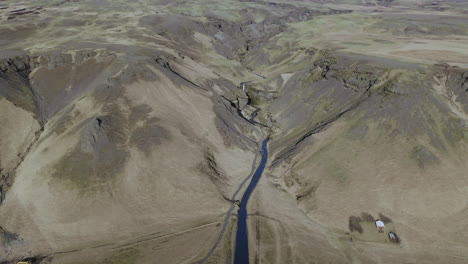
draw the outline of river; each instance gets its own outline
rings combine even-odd
[[[238,225],[236,239],[235,255],[234,264],[249,264],[248,234],[247,225],[247,206],[249,199],[251,195],[258,183],[260,179],[266,165],[268,156],[268,151],[267,146],[269,139],[265,139],[262,144],[262,158],[260,164],[256,170],[242,198],[239,206],[238,215]]]

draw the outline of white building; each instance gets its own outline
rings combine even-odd
[[[383,233],[383,230],[385,226],[384,222],[379,219],[377,219],[375,223],[377,228],[378,228],[379,233]]]

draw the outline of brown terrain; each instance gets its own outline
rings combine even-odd
[[[140,1],[106,0],[0,1],[0,264],[14,264],[24,259],[36,264],[234,263],[238,203],[260,159],[261,140],[270,137],[267,166],[247,205],[250,263],[468,263],[468,2],[461,0],[258,0]],[[373,222],[379,218],[386,223],[385,233],[378,233]],[[396,233],[399,241],[389,241],[388,232]],[[248,82],[244,93],[241,82]]]

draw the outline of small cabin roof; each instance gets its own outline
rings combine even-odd
[[[378,227],[384,227],[385,226],[383,221],[379,220],[378,220],[375,222]]]

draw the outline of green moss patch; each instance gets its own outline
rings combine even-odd
[[[396,231],[395,225],[393,221],[389,218],[381,213],[379,214],[377,218],[366,212],[362,212],[360,216],[350,216],[348,220],[350,233],[349,234],[351,240],[366,241],[366,242],[395,243],[399,243],[400,241]],[[383,233],[379,233],[375,223],[378,218],[383,221],[385,225],[384,231]],[[398,240],[390,241],[389,235],[390,231],[397,235]]]
[[[138,260],[141,255],[139,251],[140,250],[138,250],[134,248],[126,248],[116,252],[112,255],[99,263],[100,264],[134,264],[139,263]]]

